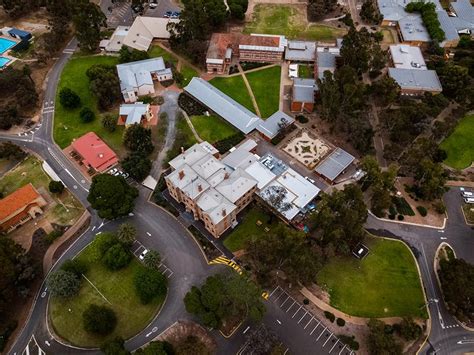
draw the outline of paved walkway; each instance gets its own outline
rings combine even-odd
[[[245,73],[242,68],[239,62],[238,65],[238,69],[240,73],[247,88],[247,90],[250,96],[257,115],[261,118],[261,114],[256,100],[250,85],[246,77]]]
[[[196,131],[194,126],[193,126],[192,122],[189,117],[187,113],[183,110],[182,112],[189,126],[198,142],[203,142],[203,141]]]

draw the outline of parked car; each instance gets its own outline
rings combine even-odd
[[[174,12],[169,16],[173,19],[176,19],[180,17],[180,12]]]
[[[145,257],[148,252],[148,249],[146,249],[139,255],[139,259],[142,260],[144,260]]]
[[[129,174],[125,172],[122,172],[122,175],[126,180],[129,176]]]
[[[310,178],[311,177],[305,176],[305,179],[313,184],[315,184],[315,180]]]
[[[172,11],[168,11],[162,16],[165,18],[170,18],[172,16],[173,12]]]
[[[464,198],[465,203],[470,204],[474,204],[474,197],[466,197],[468,198]]]
[[[150,3],[149,6],[150,9],[154,9],[159,5],[156,3]]]
[[[474,197],[474,193],[469,191],[462,191],[461,193],[462,197],[466,198],[470,198]]]
[[[115,175],[113,174],[117,173],[118,169],[116,168],[114,168],[110,170],[109,171],[108,173],[112,175]]]

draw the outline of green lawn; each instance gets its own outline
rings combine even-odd
[[[279,110],[280,90],[280,86],[281,66],[276,66],[245,74],[248,80],[258,105],[262,118],[266,118]]]
[[[105,341],[120,336],[126,340],[139,332],[150,323],[165,300],[157,298],[147,305],[142,304],[136,295],[133,283],[133,276],[137,269],[145,267],[134,258],[127,268],[117,271],[110,271],[104,267],[100,261],[100,254],[96,249],[96,244],[92,243],[76,258],[83,260],[89,264],[89,269],[86,276],[111,304],[105,301],[99,293],[83,278],[82,286],[79,294],[68,301],[57,298],[51,298],[49,306],[50,319],[56,334],[74,345],[85,347],[98,347]],[[82,313],[90,303],[107,306],[113,308],[117,316],[118,323],[114,332],[105,338],[92,335],[83,330],[82,321]]]
[[[187,86],[193,77],[197,77],[198,75],[198,73],[192,68],[188,66],[183,64],[180,71],[183,76],[183,82],[181,86],[183,87]]]
[[[33,156],[29,156],[19,165],[13,170],[2,176],[0,180],[0,190],[5,196],[26,185],[30,183],[37,189],[43,188],[43,192],[47,193],[49,183],[51,180],[42,167],[42,162]],[[67,190],[58,196],[51,194],[49,195],[58,203],[52,208],[47,210],[44,216],[52,222],[64,225],[72,225],[77,218],[83,213],[84,209],[80,202]]]
[[[281,5],[259,4],[255,6],[252,21],[245,26],[244,33],[262,33],[269,34],[284,35],[288,38],[292,39],[323,40],[330,40],[341,37],[345,34],[345,30],[317,24],[308,25],[306,18],[306,14],[298,8],[290,5]]]
[[[474,115],[470,115],[465,117],[461,120],[452,134],[441,143],[440,147],[446,151],[448,156],[444,163],[456,169],[463,169],[470,166],[474,160],[474,145],[473,141],[474,133]]]
[[[371,237],[367,237],[366,244],[370,250],[369,254],[362,261],[352,256],[344,258],[333,258],[320,272],[317,276],[318,284],[326,288],[330,295],[330,305],[350,315],[362,317],[379,317],[410,316],[427,318],[423,292],[414,258],[408,248],[400,242]]]
[[[238,132],[234,127],[225,121],[221,118],[216,116],[207,116],[204,115],[200,116],[194,116],[190,118],[198,134],[202,139],[211,143],[230,137]]]
[[[256,207],[254,207],[244,213],[242,221],[239,224],[226,238],[223,243],[230,251],[234,252],[245,248],[246,244],[251,240],[252,236],[257,236],[265,233],[264,229],[265,227],[272,228],[268,223],[270,219],[270,214],[267,212]],[[257,223],[258,220],[262,222],[262,225],[258,226]]]
[[[65,148],[71,143],[74,138],[77,138],[88,132],[93,131],[106,141],[108,145],[117,152],[122,149],[122,141],[123,127],[117,127],[116,131],[112,133],[109,132],[102,127],[99,111],[97,109],[97,102],[90,90],[88,77],[86,75],[86,70],[95,64],[117,65],[118,61],[117,57],[105,56],[87,56],[85,57],[73,57],[66,65],[62,72],[56,97],[56,101],[54,121],[54,138],[56,142],[61,148]],[[74,91],[80,96],[82,107],[89,107],[96,113],[96,117],[94,121],[89,123],[82,123],[79,116],[80,108],[73,110],[68,110],[62,107],[59,101],[59,92],[63,87],[68,87]]]
[[[298,77],[303,78],[314,78],[314,66],[309,65],[299,64],[298,67]]]
[[[172,54],[165,50],[161,47],[156,45],[153,46],[152,45],[148,51],[148,53],[151,58],[158,57],[163,57],[164,61],[166,61],[171,62],[175,64],[178,62],[178,58],[176,57]]]
[[[241,75],[229,77],[226,78],[222,77],[217,77],[209,81],[209,82],[220,90],[251,111],[255,113],[255,109],[253,105],[251,97],[248,91],[243,79]]]

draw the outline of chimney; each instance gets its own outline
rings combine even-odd
[[[183,154],[185,152],[184,147],[181,147],[181,153]]]
[[[226,172],[224,176],[224,180],[228,179],[229,178],[229,174]]]
[[[178,175],[180,180],[182,180],[184,178],[185,174],[183,170],[181,170]]]
[[[227,215],[226,210],[227,209],[223,209],[222,212],[222,216],[225,217]]]
[[[198,190],[200,193],[203,189],[202,190],[202,186],[200,183],[198,186]]]

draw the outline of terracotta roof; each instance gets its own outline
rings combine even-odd
[[[73,149],[83,158],[83,162],[85,165],[89,165],[97,171],[101,172],[105,170],[118,162],[117,156],[112,149],[93,132],[90,132],[75,140],[72,144]]]
[[[242,35],[239,42],[239,45],[261,46],[264,47],[279,47],[280,45],[280,37],[278,36],[268,36],[252,35],[254,36],[248,35]]]
[[[40,196],[32,184],[30,183],[18,189],[9,195],[4,198],[0,200],[0,221],[3,220],[17,211],[25,207],[34,201]]]

